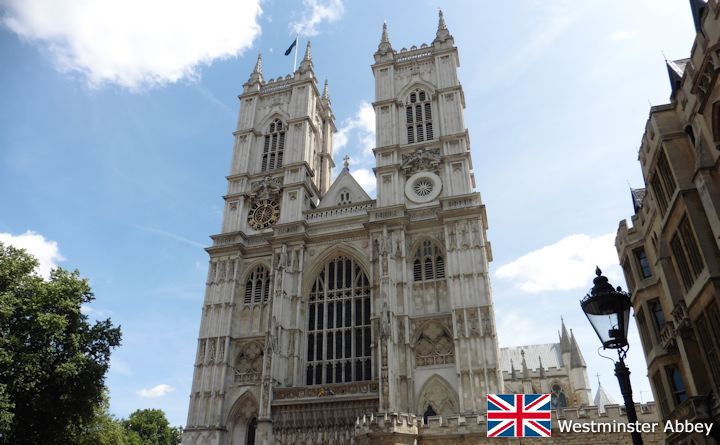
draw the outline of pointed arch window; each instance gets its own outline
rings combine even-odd
[[[275,119],[269,126],[268,130],[264,138],[264,142],[261,165],[261,171],[267,171],[276,169],[282,167],[283,163],[283,155],[285,139],[286,129],[281,120]]]
[[[426,240],[417,248],[413,262],[413,281],[418,282],[430,281],[445,278],[445,269],[444,258],[439,248],[430,240]]]
[[[316,278],[309,297],[308,308],[308,322],[306,384],[313,385],[368,380],[372,379],[370,311],[370,286],[367,276],[360,266],[352,259],[340,256],[326,264]]]
[[[255,439],[257,427],[257,418],[253,417],[249,423],[248,426],[246,445],[255,445]]]
[[[430,140],[434,139],[432,116],[432,108],[430,95],[421,89],[415,89],[408,97],[406,104],[406,114],[407,140],[408,144]]]
[[[250,275],[247,280],[245,285],[244,304],[264,303],[268,301],[270,282],[268,270],[263,266],[258,266]]]

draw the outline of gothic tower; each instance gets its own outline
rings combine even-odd
[[[352,177],[347,159],[340,174],[331,182],[334,121],[327,85],[319,92],[309,42],[300,67],[291,75],[265,82],[260,57],[242,92],[222,228],[209,248],[210,264],[203,308],[184,444],[345,444],[357,440],[356,419],[371,413],[402,413],[406,416],[447,416],[484,412],[484,395],[503,391],[488,270],[492,250],[486,238],[487,220],[479,194],[475,192],[468,134],[463,122],[464,96],[457,77],[458,51],[441,15],[433,44],[394,51],[385,25],[372,69],[375,76],[376,158],[377,199],[372,199]],[[421,433],[416,426],[397,437],[411,444]]]

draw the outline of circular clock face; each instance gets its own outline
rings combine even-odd
[[[271,200],[262,200],[255,203],[250,210],[248,216],[248,223],[256,230],[262,230],[274,224],[279,219],[279,207],[277,203]]]

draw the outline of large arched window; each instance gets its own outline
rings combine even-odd
[[[315,280],[310,293],[308,307],[308,323],[306,385],[313,385],[370,380],[372,373],[371,359],[370,298],[370,287],[368,279],[359,264],[347,257],[340,256],[326,264]]]
[[[285,138],[285,128],[279,119],[275,119],[270,125],[264,139],[263,153],[262,156],[261,171],[266,171],[276,169],[282,167],[283,163],[283,154]]]
[[[264,266],[258,266],[250,275],[247,280],[245,285],[244,304],[261,303],[268,301],[270,283],[270,279],[268,271]]]
[[[440,250],[431,240],[426,240],[417,248],[413,264],[413,281],[417,282],[428,281],[445,278],[445,268],[444,259]]]
[[[430,95],[421,89],[416,89],[409,94],[406,105],[406,123],[408,144],[430,140],[434,138],[432,118],[432,109]]]

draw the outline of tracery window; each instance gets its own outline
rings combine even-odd
[[[344,189],[339,193],[338,200],[338,205],[347,205],[352,203],[351,195],[350,194],[349,190],[345,189]]]
[[[406,106],[406,120],[408,144],[434,139],[432,116],[432,109],[430,95],[421,89],[417,89],[409,94]]]
[[[416,249],[415,258],[413,262],[413,281],[418,282],[445,278],[445,269],[444,258],[441,252],[431,240],[426,240]]]
[[[268,270],[263,266],[258,266],[250,275],[246,281],[244,299],[244,304],[263,303],[267,302],[269,294],[270,279]]]
[[[285,139],[285,132],[286,128],[279,119],[275,119],[270,125],[264,138],[264,142],[261,167],[261,171],[273,170],[282,167],[283,163],[283,154]]]
[[[370,380],[372,375],[371,355],[370,300],[370,287],[368,279],[360,265],[350,258],[339,256],[325,265],[315,280],[310,293],[308,307],[308,327],[306,385],[312,385]]]

